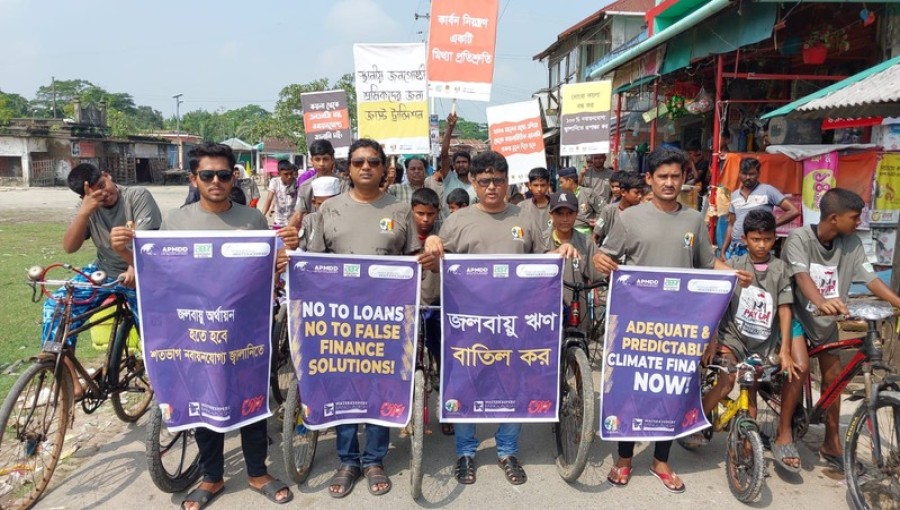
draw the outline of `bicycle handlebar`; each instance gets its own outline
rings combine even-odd
[[[583,291],[592,290],[601,287],[608,287],[608,281],[600,281],[588,284],[581,282],[573,282],[563,281],[563,285],[567,288],[574,290]]]

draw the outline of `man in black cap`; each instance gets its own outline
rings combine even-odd
[[[560,190],[572,193],[577,199],[577,216],[574,229],[581,233],[589,236],[594,228],[596,219],[605,201],[601,198],[590,188],[579,185],[577,170],[573,167],[567,167],[558,171],[559,183]]]
[[[561,246],[568,244],[574,247],[579,257],[565,258],[563,279],[567,281],[588,283],[604,278],[603,274],[594,268],[591,262],[597,249],[596,244],[586,235],[576,231],[574,227],[577,220],[579,209],[578,200],[573,193],[565,191],[550,196],[549,211],[552,229],[544,230],[545,244],[553,251],[559,250]],[[565,295],[566,315],[568,312],[568,306],[572,300],[572,291],[565,288]],[[586,296],[582,296],[582,311],[587,308]]]

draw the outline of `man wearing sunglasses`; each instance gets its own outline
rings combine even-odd
[[[538,254],[550,251],[549,242],[542,234],[542,228],[536,215],[506,201],[509,186],[508,177],[508,165],[504,156],[494,151],[486,151],[476,156],[472,162],[471,176],[478,198],[478,204],[458,210],[447,218],[438,235],[431,235],[426,239],[424,253],[439,258],[446,252],[460,254]],[[526,482],[527,477],[517,458],[519,437],[521,433],[522,424],[504,423],[499,425],[495,436],[500,467],[511,484],[518,485]],[[471,484],[476,482],[475,454],[480,442],[475,436],[475,423],[455,423],[455,432],[457,461],[454,475],[460,484]],[[570,244],[563,243],[559,248],[559,252],[565,259],[576,255],[575,248]]]
[[[198,202],[185,205],[168,213],[163,220],[161,230],[268,230],[268,223],[260,210],[232,202],[231,193],[236,184],[234,152],[227,145],[208,143],[196,147],[189,152],[190,182],[197,188],[200,198]],[[241,441],[250,487],[276,503],[287,503],[294,496],[287,485],[268,474],[265,462],[267,455],[268,442],[266,420],[261,420],[240,428]],[[189,510],[198,510],[225,491],[224,476],[224,434],[199,426],[194,432],[200,455],[200,464],[203,477],[199,487],[187,495],[183,501],[181,508]],[[276,233],[289,249],[295,249],[299,244],[296,228],[284,227]],[[131,245],[132,232],[126,229],[117,236],[122,250]],[[278,257],[278,270],[282,271],[288,262],[282,250]]]
[[[311,183],[316,178],[330,176],[339,177],[336,172],[335,150],[329,140],[315,140],[309,147],[310,161],[315,171],[315,176],[303,182],[298,191],[294,213],[289,220],[288,225],[297,228],[301,227],[303,215],[317,211],[313,201],[313,194]],[[341,179],[341,193],[347,192],[348,187],[347,180]]]

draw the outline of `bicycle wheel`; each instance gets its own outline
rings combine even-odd
[[[591,368],[585,352],[577,347],[569,347],[566,351],[559,407],[559,422],[556,427],[557,458],[556,463],[558,473],[567,482],[573,482],[582,474],[587,462],[588,452],[594,436],[595,403]]]
[[[302,410],[298,386],[294,378],[288,390],[285,405],[282,445],[285,469],[293,481],[298,484],[303,483],[309,475],[317,446],[318,432],[306,428],[303,423]]]
[[[844,452],[844,462],[847,483],[855,509],[897,508],[900,503],[900,393],[892,392],[881,392],[874,406],[874,422],[865,401],[858,407],[853,416],[845,439]],[[879,466],[878,456],[882,460]]]
[[[127,346],[130,334],[134,327],[132,320],[126,320],[118,328],[109,360],[110,367],[117,367],[116,371],[110,373],[111,380],[117,381],[117,386],[113,389],[110,397],[111,403],[118,418],[125,422],[130,423],[136,422],[147,410],[153,398],[153,392],[145,368],[140,349]]]
[[[715,370],[704,370],[705,375],[702,380],[701,385],[701,396],[704,396],[717,384],[718,374]],[[690,451],[696,450],[702,447],[700,444],[690,440],[690,436],[677,438],[676,442],[683,448]],[[714,426],[709,426],[701,432],[707,443],[712,439],[714,432]],[[718,404],[710,413],[709,421],[714,424],[718,418],[718,409],[722,404]]]
[[[422,469],[424,436],[425,432],[425,419],[426,405],[425,380],[424,371],[420,369],[415,371],[414,380],[414,386],[413,405],[411,418],[410,445],[410,473],[411,495],[414,500],[422,496],[422,483],[424,474]]]
[[[273,344],[272,365],[270,375],[270,386],[272,397],[279,406],[284,403],[288,392],[289,385],[296,381],[291,357],[289,341],[289,330],[287,322],[287,305],[282,305],[274,322],[272,340]]]
[[[72,415],[73,403],[73,393],[72,382],[68,370],[61,368],[61,377],[57,379],[54,374],[55,359],[35,362],[20,376],[4,400],[0,413],[0,502],[0,508],[10,509],[29,508],[40,498],[51,479],[63,448],[66,430]]]
[[[781,413],[783,384],[779,377],[775,382],[762,382],[757,389],[758,399],[758,407],[756,420],[761,438],[766,449],[771,449],[771,443],[777,437]],[[802,438],[808,430],[809,423],[808,412],[804,405],[804,396],[801,392],[800,399],[793,414],[791,427],[794,440]]]
[[[158,405],[154,405],[151,411],[147,428],[148,433],[146,445],[146,453],[149,471],[151,479],[158,489],[168,493],[174,493],[184,491],[195,483],[201,476],[199,461],[199,449],[194,438],[193,430],[189,430],[171,433],[164,427],[161,410]]]
[[[763,456],[763,445],[759,433],[750,427],[748,421],[738,422],[732,423],[731,431],[728,436],[726,448],[726,474],[730,490],[739,501],[746,503],[756,501],[760,494],[764,482],[765,470],[765,462]]]

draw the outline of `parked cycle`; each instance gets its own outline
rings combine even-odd
[[[802,397],[792,418],[792,428],[795,439],[802,437],[807,431],[810,424],[823,424],[827,410],[857,375],[863,375],[863,388],[853,392],[848,400],[861,402],[853,415],[845,438],[843,459],[848,489],[855,507],[860,509],[877,508],[894,505],[900,500],[900,397],[900,378],[893,367],[884,362],[879,322],[897,316],[897,311],[888,304],[880,301],[853,301],[848,304],[850,316],[837,318],[845,331],[864,331],[864,336],[809,348],[810,359],[824,352],[836,354],[841,350],[858,349],[838,378],[830,385],[821,389],[819,399],[813,405],[811,382],[807,381]],[[781,391],[784,378],[776,377],[769,383],[760,385],[758,393],[764,403],[760,405],[758,418],[764,441],[775,440],[781,408]]]
[[[757,423],[750,412],[750,396],[752,388],[771,381],[773,376],[779,372],[780,366],[777,361],[763,360],[759,355],[754,355],[734,365],[728,358],[714,357],[712,364],[705,366],[705,375],[702,380],[702,390],[704,394],[715,386],[720,373],[736,374],[736,381],[740,389],[738,397],[734,399],[727,396],[712,410],[710,418],[712,426],[703,431],[705,437],[710,440],[714,432],[727,431],[726,448],[726,476],[730,490],[739,501],[746,503],[754,502],[758,499],[765,482],[764,448]],[[695,450],[696,446],[682,438],[678,440],[679,444],[688,450]]]
[[[29,284],[33,290],[32,301],[38,303],[43,295],[55,301],[54,319],[59,324],[42,346],[42,351],[32,358],[32,364],[21,374],[4,400],[0,414],[0,479],[12,489],[0,497],[0,508],[29,508],[41,497],[51,479],[63,448],[67,428],[74,419],[74,405],[79,402],[85,414],[93,413],[109,398],[117,416],[125,422],[136,422],[146,411],[153,397],[153,392],[146,376],[140,350],[127,344],[135,323],[124,294],[114,292],[109,300],[80,314],[73,315],[72,307],[92,302],[100,289],[110,289],[122,282],[118,280],[108,283],[106,272],[98,271],[88,275],[68,264],[54,264],[46,268],[35,266],[28,270]],[[72,341],[78,334],[111,319],[110,333],[104,364],[93,373],[84,368],[76,356]],[[56,269],[79,275],[84,281],[48,279],[48,274]],[[77,401],[74,394],[75,383],[69,366],[74,367],[85,391]],[[55,297],[48,287],[66,289],[62,298]],[[76,297],[76,289],[90,289],[88,297]],[[101,312],[113,310],[111,317]],[[83,320],[83,326],[72,327]]]

